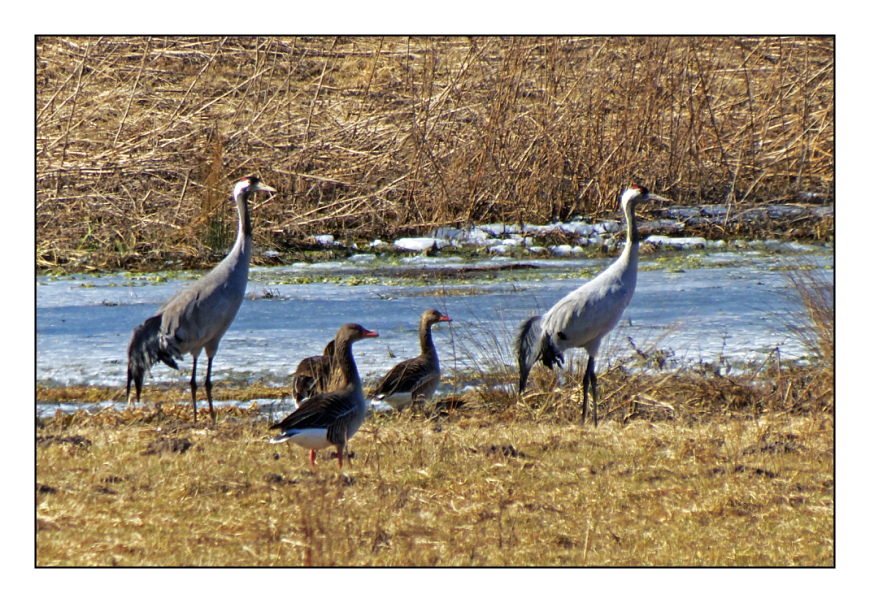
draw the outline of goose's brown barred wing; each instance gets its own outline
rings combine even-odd
[[[346,444],[348,429],[357,411],[357,403],[354,397],[353,385],[349,385],[333,392],[315,395],[302,402],[298,409],[281,421],[271,426],[270,429],[282,431],[280,435],[273,439],[273,443],[284,441],[305,430],[322,429],[327,431],[326,437],[330,444],[337,446]]]
[[[312,395],[326,392],[329,381],[333,363],[332,358],[334,354],[335,343],[332,339],[326,346],[322,355],[304,358],[297,366],[294,376],[294,396],[298,404]]]
[[[426,358],[417,357],[399,363],[392,368],[382,380],[372,394],[373,397],[388,396],[398,393],[409,393],[424,388],[440,375],[440,370],[437,364]]]

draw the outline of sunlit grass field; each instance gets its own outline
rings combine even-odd
[[[36,548],[38,565],[265,566],[831,566],[833,562],[833,419],[825,409],[707,412],[687,410],[608,418],[597,429],[579,424],[575,385],[552,393],[566,401],[543,414],[524,404],[496,406],[470,403],[451,412],[380,414],[370,418],[351,442],[352,464],[339,473],[336,461],[323,453],[312,472],[305,449],[268,443],[268,421],[252,412],[225,411],[215,424],[189,422],[189,408],[164,405],[162,413],[141,409],[46,421],[37,432],[37,478]]]

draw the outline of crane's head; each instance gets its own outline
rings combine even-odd
[[[626,189],[623,193],[621,199],[621,204],[625,209],[632,208],[639,202],[648,201],[654,201],[669,202],[670,200],[651,193],[644,187],[635,185]]]
[[[257,191],[268,192],[278,192],[273,188],[268,186],[263,183],[257,175],[248,175],[236,182],[233,192],[234,197],[237,198],[241,195]]]

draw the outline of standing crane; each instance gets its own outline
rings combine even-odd
[[[175,359],[182,359],[185,354],[191,354],[193,361],[190,383],[192,395],[193,419],[196,423],[197,360],[201,351],[205,349],[208,360],[205,385],[211,418],[215,421],[212,397],[212,363],[222,337],[232,323],[242,302],[247,284],[252,248],[252,229],[248,206],[248,197],[255,192],[277,192],[262,182],[257,175],[249,175],[236,182],[233,191],[239,221],[237,238],[229,254],[205,276],[177,293],[161,306],[156,314],[134,329],[128,348],[127,393],[128,406],[131,402],[131,382],[135,385],[136,401],[140,400],[144,373],[159,360],[173,368],[178,369]]]
[[[627,236],[625,247],[617,260],[602,273],[564,297],[542,316],[531,316],[521,324],[515,343],[519,366],[519,392],[525,389],[529,373],[535,362],[539,361],[552,370],[555,363],[562,365],[564,351],[570,348],[585,348],[588,360],[583,379],[583,399],[582,420],[585,424],[588,404],[588,392],[590,384],[592,388],[594,423],[598,425],[597,406],[597,386],[595,372],[595,360],[602,340],[618,323],[635,290],[639,255],[639,235],[634,214],[635,206],[642,201],[669,201],[651,193],[645,187],[633,186],[624,191],[621,197],[621,205],[625,216]]]

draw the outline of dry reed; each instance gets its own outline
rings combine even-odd
[[[226,200],[232,179],[256,171],[281,192],[276,199],[254,208],[257,245],[281,248],[312,234],[327,232],[349,239],[421,232],[433,226],[485,221],[541,222],[609,211],[620,188],[637,180],[684,203],[715,200],[738,206],[757,200],[787,200],[804,191],[833,196],[833,38],[778,37],[453,37],[223,38],[206,37],[39,37],[36,42],[37,68],[37,265],[115,268],[174,258],[200,262],[232,241],[232,206]]]

